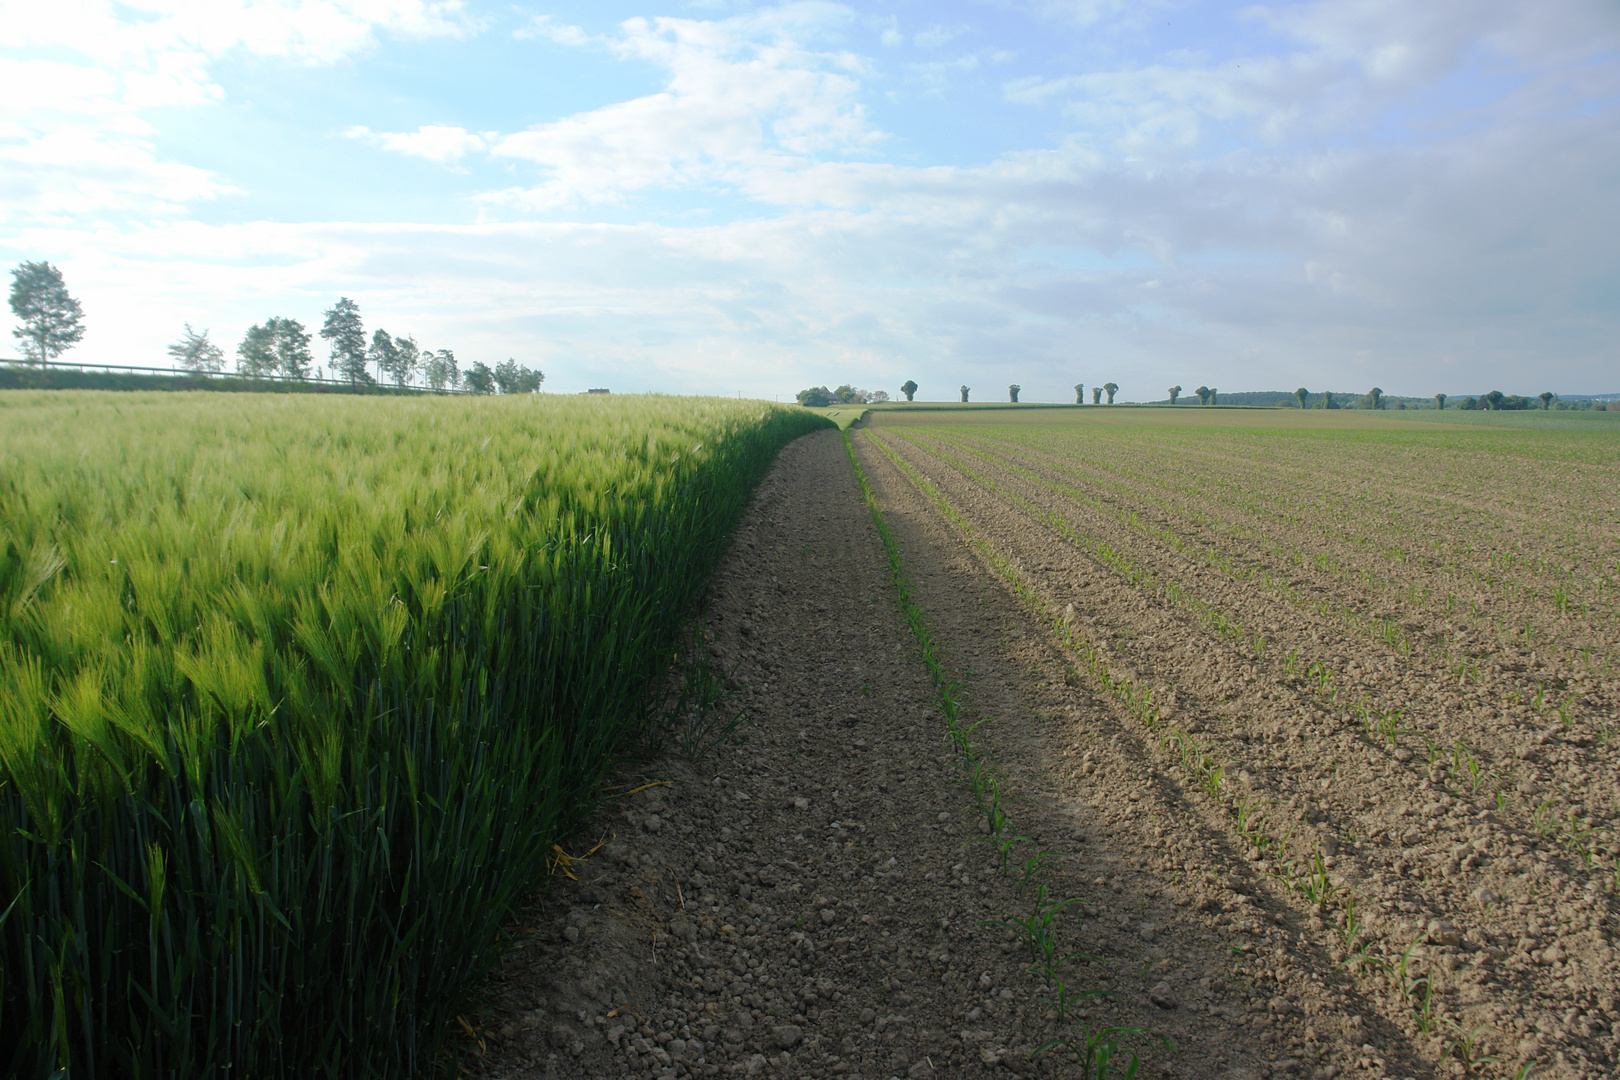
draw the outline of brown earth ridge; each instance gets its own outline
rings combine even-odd
[[[1142,1076],[1201,1078],[1515,1076],[1586,1078],[1616,1075],[1613,885],[1577,870],[1510,808],[1470,794],[1421,757],[1380,744],[1346,706],[1272,675],[1256,655],[1201,636],[1187,607],[1153,594],[1083,587],[1099,570],[1076,528],[1105,538],[1217,603],[1233,586],[1183,553],[1157,554],[1039,485],[1062,468],[1034,452],[1005,467],[987,449],[879,427],[855,433],[857,452],[960,696],[982,760],[993,764],[1018,843],[1005,866],[950,744],[933,684],[899,611],[886,557],[837,434],[814,434],[788,447],[756,496],[714,578],[704,630],[732,691],[722,709],[747,713],[741,739],[694,763],[672,741],[656,760],[629,763],[563,876],[525,912],[484,1014],[470,1018],[465,1068],[484,1077],[921,1077],[1084,1074],[1064,1039],[1122,1026],[1121,1050],[1142,1055]],[[1088,993],[1058,1014],[1054,991],[1005,923],[1073,897],[1054,920],[1068,986]],[[1371,680],[1393,668],[1375,649],[1349,649],[1330,624],[1278,608],[1272,639],[1328,640]],[[1154,726],[1120,685],[1152,685]],[[1558,740],[1541,738],[1527,759],[1557,761]],[[1325,889],[1314,898],[1303,884],[1314,869]]]

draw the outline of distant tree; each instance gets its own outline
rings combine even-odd
[[[1076,405],[1083,405],[1084,401],[1084,383],[1077,383],[1074,387],[1076,394]]]
[[[1098,387],[1093,387],[1092,391],[1093,405],[1101,404],[1100,403],[1102,392],[1102,388]]]
[[[1543,402],[1543,410],[1550,410],[1551,404],[1557,398],[1555,394],[1549,391],[1545,391],[1538,395],[1539,399]]]
[[[320,333],[321,337],[331,342],[330,365],[335,377],[354,383],[374,381],[366,370],[367,356],[367,345],[358,305],[348,297],[341,297],[334,307],[325,312],[325,321]]]
[[[1306,406],[1309,395],[1308,389],[1304,387],[1298,387],[1294,392],[1294,396],[1298,403],[1298,407],[1303,410]]]
[[[833,401],[838,404],[859,404],[865,401],[864,392],[847,383],[841,385],[831,393]]]
[[[1480,400],[1488,411],[1494,411],[1500,408],[1505,396],[1500,390],[1494,390],[1482,396]]]
[[[1010,384],[1008,389],[1011,403],[1018,403],[1021,386],[1017,384]]]
[[[1526,398],[1520,395],[1508,395],[1496,404],[1496,408],[1504,410],[1523,410],[1533,408],[1532,399]]]
[[[544,373],[518,364],[513,357],[495,366],[493,377],[502,395],[511,394],[534,393],[538,391],[545,378]]]
[[[465,388],[476,394],[488,395],[496,393],[496,383],[493,371],[486,365],[481,362],[475,361],[466,371],[463,376],[462,381]]]
[[[870,403],[884,403],[891,400],[886,391],[878,390],[867,393],[867,401]]]
[[[1117,384],[1113,382],[1109,382],[1104,384],[1103,388],[1107,395],[1109,405],[1113,405],[1115,396],[1119,388]]]
[[[216,372],[222,370],[224,363],[224,354],[222,349],[210,340],[206,328],[199,334],[185,322],[182,338],[167,348],[168,354],[186,370],[202,372]]]
[[[1380,388],[1376,386],[1369,390],[1366,396],[1366,403],[1369,408],[1376,410],[1383,408],[1383,392]]]
[[[267,325],[273,328],[276,347],[277,368],[280,374],[290,378],[307,379],[314,363],[310,348],[311,336],[299,321],[289,318],[271,318]]]
[[[1218,404],[1218,389],[1214,388],[1209,388],[1209,404],[1212,405]]]
[[[434,390],[456,389],[462,379],[452,350],[444,349],[436,352],[432,350],[424,350],[422,354],[423,361],[422,365],[423,375]]]
[[[810,407],[826,407],[832,404],[832,394],[825,386],[803,389],[797,395],[797,401],[801,406]]]
[[[1206,386],[1200,385],[1194,392],[1198,398],[1201,404],[1208,404],[1210,395],[1210,389]]]
[[[11,271],[13,281],[9,299],[11,310],[22,323],[12,331],[27,361],[43,365],[79,342],[85,333],[80,303],[68,293],[60,270],[49,263],[25,261]]]
[[[1447,399],[1447,395],[1443,393],[1438,393],[1433,396],[1436,403],[1436,409],[1443,411],[1445,408],[1445,404]]]
[[[1175,385],[1168,389],[1170,405],[1175,405],[1183,388],[1179,385]]]
[[[1479,403],[1477,399],[1472,396],[1467,396],[1457,408],[1466,411],[1474,411],[1479,409]]]
[[[237,349],[237,371],[243,375],[256,376],[276,373],[278,365],[276,350],[276,320],[272,319],[266,325],[255,324],[249,328]]]
[[[394,344],[398,354],[394,368],[389,374],[394,378],[396,385],[405,385],[420,370],[422,362],[422,353],[412,336],[401,336],[394,339]]]
[[[1339,405],[1335,401],[1332,392],[1328,391],[1324,391],[1319,399],[1315,408],[1327,410],[1338,409]]]
[[[919,388],[915,381],[908,379],[900,388],[909,403],[914,400],[914,395]]]
[[[399,352],[395,340],[386,330],[380,328],[373,332],[371,343],[367,353],[367,361],[377,366],[380,376],[392,376],[399,359]]]
[[[969,403],[969,397],[971,388],[964,384],[960,388],[960,399],[961,403]]]

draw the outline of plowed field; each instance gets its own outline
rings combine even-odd
[[[727,677],[716,721],[745,713],[735,735],[692,752],[693,729],[676,726],[662,752],[625,765],[599,816],[526,915],[487,1012],[469,1019],[469,1068],[488,1078],[757,1077],[775,1080],[1117,1075],[1140,1053],[1142,1076],[1232,1080],[1459,1077],[1606,1079],[1617,1075],[1616,849],[1620,432],[1423,425],[1374,416],[1115,409],[930,411],[876,410],[852,434],[866,490],[832,432],[808,436],[783,452],[723,558],[702,623],[707,655]],[[1084,1068],[1087,1042],[1119,1048],[1113,1071]]]
[[[1405,1039],[1414,1061],[1440,1065],[1497,1054],[1503,1076],[1531,1059],[1576,1076],[1614,1075],[1616,826],[1620,815],[1620,637],[1615,600],[1620,568],[1617,443],[1613,435],[1421,430],[1407,424],[1269,417],[1192,427],[1083,413],[1008,424],[1005,414],[877,414],[861,438],[870,470],[904,479],[1061,645],[1073,683],[1101,691],[1122,723],[1113,737],[1082,721],[1054,766],[1074,792],[1138,835],[1147,865],[1169,885],[1198,878],[1237,886],[1206,913],[1209,925],[1256,929],[1276,961],[1251,973],[1251,993],[1296,1002],[1329,1022],[1291,1036],[1308,1059],[1348,1012]],[[1369,1039],[1366,1062],[1393,1048]]]

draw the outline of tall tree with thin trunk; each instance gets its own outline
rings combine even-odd
[[[380,328],[373,332],[371,343],[367,353],[368,362],[376,365],[381,376],[393,376],[400,359],[399,351],[395,340],[386,330]],[[396,382],[404,381],[396,378]]]
[[[1021,390],[1021,386],[1017,384],[1011,384],[1008,389],[1009,391],[1009,398],[1011,403],[1018,403],[1018,397]]]
[[[1181,385],[1176,385],[1168,388],[1169,398],[1169,402],[1172,406],[1176,404],[1182,389]]]
[[[969,403],[969,397],[971,388],[964,384],[960,388],[960,399],[961,403]]]
[[[407,335],[394,338],[394,344],[398,352],[395,369],[392,373],[397,385],[404,385],[419,371],[422,360],[421,350],[412,336]]]
[[[1207,405],[1209,401],[1211,390],[1206,386],[1200,385],[1194,392],[1202,405]]]
[[[320,332],[321,337],[331,342],[330,365],[336,376],[352,383],[368,383],[374,381],[367,371],[367,345],[358,305],[348,297],[341,297],[334,307],[325,312],[325,322]]]
[[[185,369],[194,372],[219,372],[224,366],[224,351],[209,339],[207,329],[198,334],[186,322],[182,338],[167,348],[168,354]]]
[[[1298,407],[1302,410],[1306,408],[1309,395],[1308,389],[1304,387],[1298,387],[1294,392],[1294,396],[1298,402]]]
[[[1213,405],[1218,404],[1218,389],[1212,387],[1209,390],[1209,404]]]
[[[237,349],[237,369],[239,373],[248,376],[261,376],[275,373],[278,365],[276,350],[275,318],[264,324],[255,324],[249,328]]]
[[[1447,399],[1447,395],[1443,393],[1438,393],[1433,396],[1436,403],[1436,409],[1443,411],[1445,408],[1445,404]]]
[[[1550,405],[1556,397],[1554,393],[1547,391],[1542,393],[1538,396],[1543,403],[1544,410],[1550,410]]]
[[[1074,387],[1076,394],[1076,405],[1083,405],[1084,389],[1084,383],[1077,383]]]
[[[1113,382],[1107,382],[1103,388],[1107,395],[1109,406],[1114,403],[1115,396],[1119,388],[1117,384]]]
[[[50,263],[25,261],[11,271],[13,281],[9,300],[11,309],[22,324],[13,330],[13,336],[18,340],[25,359],[42,366],[79,342],[85,333],[81,304],[67,292],[61,271]]]
[[[268,323],[274,328],[276,347],[277,366],[279,373],[287,377],[303,380],[308,378],[314,363],[310,348],[311,336],[300,321],[290,318],[272,318]]]
[[[1095,405],[1100,404],[1102,392],[1101,387],[1093,387],[1092,391],[1093,403]]]
[[[913,401],[914,395],[919,388],[918,384],[914,381],[909,379],[900,387],[908,402]]]
[[[1369,390],[1367,396],[1369,407],[1375,410],[1383,408],[1383,396],[1384,392],[1380,388],[1376,386]]]

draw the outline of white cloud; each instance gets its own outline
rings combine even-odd
[[[0,58],[0,189],[8,196],[0,205],[0,219],[12,224],[32,217],[103,212],[173,214],[189,202],[232,190],[206,170],[166,160],[155,148],[146,110],[220,102],[225,93],[209,71],[212,63],[237,50],[307,63],[329,63],[373,47],[381,35],[409,38],[462,36],[476,29],[461,0],[257,0],[55,0],[49,3],[8,2],[0,19],[0,47],[20,55]]]
[[[839,50],[815,50],[806,43],[849,21],[847,8],[819,3],[802,3],[724,20],[706,21],[670,18],[628,20],[611,46],[621,56],[655,63],[669,74],[664,91],[586,112],[506,136],[492,146],[493,154],[539,167],[546,175],[540,184],[488,194],[488,201],[537,208],[615,201],[629,193],[659,187],[687,187],[710,184],[748,185],[755,173],[800,169],[820,154],[857,152],[873,146],[882,136],[868,124],[859,96],[862,60]]]
[[[591,39],[580,27],[555,22],[552,15],[547,14],[534,15],[529,22],[512,33],[513,37],[521,40],[540,39],[568,46],[576,46],[588,43]]]
[[[416,131],[403,133],[375,132],[362,125],[356,125],[344,132],[347,137],[359,139],[393,152],[419,157],[441,164],[454,164],[469,154],[481,152],[487,148],[486,138],[457,126],[433,125],[419,126]]]

